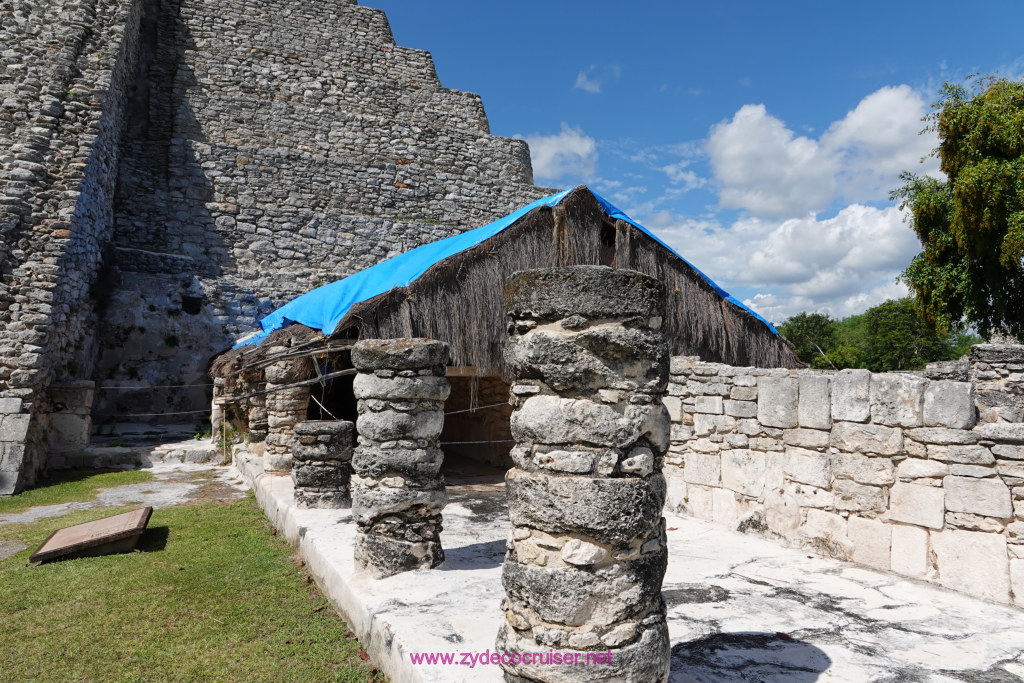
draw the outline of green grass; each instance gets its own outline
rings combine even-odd
[[[5,514],[22,512],[32,507],[72,502],[86,502],[95,499],[100,489],[124,485],[147,482],[153,480],[153,474],[145,470],[119,470],[109,471],[68,472],[42,480],[33,488],[14,496],[0,497],[0,514]]]
[[[24,525],[0,526],[0,537],[24,541],[30,548],[0,563],[0,644],[0,668],[4,680],[69,681],[380,681],[344,621],[338,617],[284,541],[275,533],[251,497],[230,505],[214,502],[155,510],[136,553],[71,560],[28,568],[27,556],[55,529],[113,514],[119,509],[85,510]]]

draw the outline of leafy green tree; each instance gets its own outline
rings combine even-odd
[[[912,298],[905,298],[897,300],[889,300],[863,313],[865,327],[864,364],[868,369],[877,372],[899,370],[913,370],[923,368],[928,362],[952,359],[952,349],[945,335],[940,335],[920,314]]]
[[[820,357],[824,357],[828,350],[834,345],[835,323],[827,314],[802,312],[787,319],[777,326],[781,334],[794,344],[795,353],[804,363],[813,364]]]
[[[1024,83],[1003,78],[981,77],[966,85],[945,83],[926,130],[937,132],[940,143],[934,154],[939,157],[945,181],[908,172],[901,175],[903,185],[890,195],[911,211],[909,221],[925,248],[900,276],[916,296],[927,322],[943,330],[960,329],[967,323],[986,337],[997,329],[1024,338]]]

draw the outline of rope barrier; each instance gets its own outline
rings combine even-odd
[[[207,383],[203,384],[193,384],[171,385],[158,385],[136,386],[101,386],[95,387],[95,390],[110,389],[139,390],[148,389],[171,388],[202,387],[211,387],[215,385],[211,383]]]
[[[505,402],[491,404],[483,406],[479,406],[472,408],[448,412],[444,415],[452,415],[464,413],[469,412],[473,412],[499,406],[509,406],[509,404],[506,400]]]
[[[509,439],[511,440],[501,440],[479,441],[471,441],[449,442],[440,442],[440,445],[456,445],[479,444],[511,443],[515,443],[517,441]]]
[[[159,413],[129,414],[120,414],[116,417],[138,417],[161,416],[180,415],[206,413],[208,414],[212,411],[208,410],[184,411],[179,412]]]

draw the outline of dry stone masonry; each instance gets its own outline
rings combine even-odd
[[[268,431],[265,441],[264,466],[266,471],[281,474],[291,473],[293,462],[293,449],[295,441],[295,426],[306,419],[307,411],[310,400],[310,391],[308,386],[290,386],[306,378],[306,368],[302,358],[277,361],[265,368],[265,407],[267,419]],[[282,353],[286,351],[286,347],[272,347],[269,353]]]
[[[293,452],[294,461],[291,474],[294,485],[294,497],[299,508],[343,508],[351,506],[350,483],[352,468],[354,424],[346,421],[307,421],[296,424]]]
[[[384,13],[347,0],[301,3],[284,0],[220,0],[214,8],[199,0],[0,0],[0,351],[0,433],[0,495],[28,486],[46,466],[47,386],[54,381],[95,380],[94,417],[107,419],[136,414],[202,412],[211,398],[205,372],[210,358],[251,330],[255,321],[291,297],[417,246],[487,223],[549,192],[534,186],[526,142],[492,136],[479,96],[441,87],[429,53],[396,46]],[[107,391],[103,385],[138,388]]]
[[[669,645],[661,587],[668,557],[662,513],[666,493],[661,461],[669,444],[669,417],[661,401],[668,379],[668,350],[660,330],[664,305],[663,284],[641,273],[594,266],[528,271],[512,275],[507,290],[511,321],[508,357],[516,377],[512,390],[515,467],[506,476],[509,512],[513,527],[503,571],[505,621],[498,635],[496,649],[512,653],[578,653],[580,666],[563,667],[528,663],[504,665],[506,681],[664,681],[669,668]],[[610,663],[598,654],[610,652]]]
[[[439,444],[444,418],[444,403],[451,390],[445,374],[450,352],[446,343],[424,339],[361,340],[352,349],[352,363],[359,371],[353,385],[358,404],[358,443],[352,461],[354,472],[352,483],[353,515],[358,527],[354,550],[357,565],[379,578],[414,569],[437,567],[445,559],[439,536],[442,528],[442,510],[446,501],[444,481],[440,471],[444,456]]]
[[[1024,346],[975,345],[968,362],[940,364],[922,373],[871,373],[866,370],[844,370],[837,373],[741,368],[699,362],[696,358],[673,358],[667,406],[672,416],[672,445],[667,460],[671,505],[695,516],[813,548],[825,554],[941,584],[955,590],[1001,602],[1024,604],[1024,426],[1021,409],[1024,392]]]

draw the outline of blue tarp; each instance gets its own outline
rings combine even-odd
[[[235,346],[258,345],[272,332],[295,322],[320,331],[326,335],[331,334],[353,305],[387,292],[396,287],[408,286],[435,264],[476,245],[492,237],[513,224],[532,210],[541,206],[555,207],[571,190],[564,191],[538,200],[504,217],[485,226],[419,247],[391,258],[338,281],[317,288],[295,298],[260,321],[262,331],[240,342]],[[683,260],[721,296],[746,311],[765,324],[774,333],[778,333],[770,323],[723,290],[651,232],[631,219],[605,199],[591,192],[609,216],[627,221]]]

